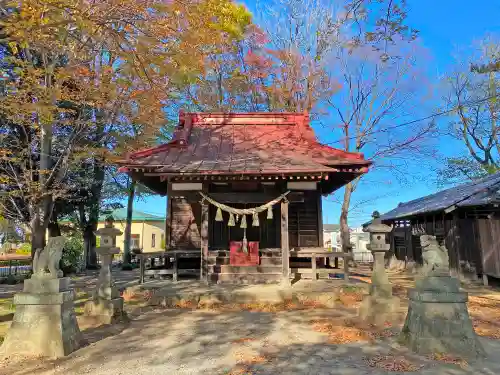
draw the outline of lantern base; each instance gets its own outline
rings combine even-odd
[[[358,312],[358,317],[365,322],[377,326],[383,326],[387,322],[394,322],[397,318],[397,312],[400,305],[400,301],[398,297],[388,296],[390,297],[373,294],[365,297],[362,302]]]
[[[85,315],[89,317],[93,317],[97,319],[100,323],[105,324],[111,324],[116,322],[121,321],[127,317],[123,307],[123,302],[124,302],[122,297],[117,297],[119,298],[107,299],[96,298],[90,301],[85,304]]]

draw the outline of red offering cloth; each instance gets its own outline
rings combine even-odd
[[[253,241],[248,242],[248,250],[246,254],[242,248],[243,244],[242,242],[232,241],[230,243],[230,265],[237,266],[250,266],[259,265],[259,242]]]

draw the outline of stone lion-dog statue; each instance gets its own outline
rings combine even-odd
[[[33,261],[33,276],[36,277],[55,278],[59,278],[63,276],[63,272],[59,268],[59,264],[61,259],[64,246],[67,240],[64,236],[50,237],[44,249],[36,249]]]
[[[423,263],[422,272],[425,275],[432,273],[445,273],[449,271],[449,258],[447,249],[439,244],[435,236],[425,234],[420,236],[420,242],[422,250]]]

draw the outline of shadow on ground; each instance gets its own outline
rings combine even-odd
[[[339,345],[328,342],[328,334],[316,331],[312,327],[311,322],[316,320],[339,321],[356,315],[356,308],[342,305],[330,309],[318,308],[274,312],[176,309],[164,309],[153,306],[143,306],[129,300],[131,322],[88,328],[82,331],[87,345],[65,358],[51,361],[36,359],[14,358],[0,363],[0,375],[61,375],[71,374],[116,375],[161,375],[278,375],[282,374],[313,375],[339,374],[344,375],[389,374],[388,370],[377,366],[387,357],[402,358],[417,369],[416,373],[427,375],[459,375],[468,374],[487,375],[500,374],[500,364],[495,353],[500,352],[500,341],[482,339],[490,358],[483,362],[477,362],[465,368],[445,364],[412,354],[395,344],[394,338],[369,342],[361,342]],[[89,278],[75,282],[76,288],[92,288],[93,278]],[[177,292],[188,293],[190,286],[179,282],[171,287]],[[485,303],[497,303],[488,299]],[[401,374],[402,370],[390,373]]]

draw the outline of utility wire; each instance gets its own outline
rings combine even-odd
[[[442,111],[417,119],[413,120],[403,123],[388,127],[384,129],[375,130],[371,132],[368,132],[363,136],[386,132],[388,131],[410,125],[437,117],[445,115],[451,113],[455,111],[460,107],[468,107],[485,102],[492,99],[499,98],[500,94],[496,94],[489,97],[484,98],[471,102],[469,102],[448,110]],[[345,142],[346,138],[344,138],[339,140],[327,143],[330,144],[342,142]],[[356,136],[348,138],[349,140],[356,139]]]
[[[460,107],[468,107],[482,103],[492,99],[498,98],[500,97],[500,93],[498,94],[487,97],[474,101],[467,102],[461,105],[451,109],[443,111],[438,112],[424,117],[399,124],[382,129],[376,130],[371,131],[364,134],[364,136],[371,135],[379,133],[385,133],[391,130],[400,128],[431,119],[451,113],[455,111]],[[51,155],[47,155],[35,151],[31,151],[31,154],[38,155],[44,155],[57,160],[60,156]],[[326,143],[329,145],[342,142],[345,142],[346,138],[343,138],[338,140]],[[270,144],[274,143],[278,143],[282,139],[286,139],[281,137],[281,139],[269,142]],[[243,158],[237,161],[244,161],[256,158],[252,157],[250,158]],[[356,136],[348,137],[348,140],[352,140],[357,138]]]

